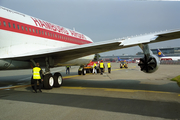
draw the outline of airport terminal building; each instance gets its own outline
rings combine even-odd
[[[122,59],[130,59],[134,60],[135,59],[142,58],[144,56],[143,52],[139,52],[135,55],[126,55],[112,56],[102,56],[99,58],[105,61],[109,61],[114,62],[118,60],[118,57]],[[180,56],[180,47],[175,47],[173,48],[159,48],[163,53],[164,55],[169,56]],[[157,55],[157,50],[156,49],[152,49],[150,50],[154,53],[153,54]]]

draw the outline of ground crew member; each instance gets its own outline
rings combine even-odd
[[[40,67],[39,63],[36,63],[36,67],[33,68],[33,76],[34,86],[34,90],[36,94],[37,92],[37,81],[39,81],[39,91],[42,92],[41,90],[43,79],[43,72],[41,68]]]
[[[107,64],[108,69],[108,73],[111,73],[111,63],[109,61]]]
[[[93,66],[93,73],[92,71],[93,75],[95,72],[97,75],[97,69],[96,71],[97,67],[96,63],[94,63]]]
[[[105,68],[104,65],[103,61],[102,59],[99,65],[101,72],[101,76],[103,73],[103,69]]]
[[[67,73],[70,74],[70,66],[66,66],[66,75]]]

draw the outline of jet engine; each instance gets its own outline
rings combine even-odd
[[[158,69],[160,62],[159,58],[155,55],[146,56],[145,54],[144,58],[141,58],[139,63],[138,66],[140,66],[141,70],[142,71],[146,73],[152,73],[156,71]]]
[[[0,70],[7,70],[20,69],[24,69],[31,68],[30,62],[28,61],[20,61],[9,59],[2,59],[4,60],[0,60]]]

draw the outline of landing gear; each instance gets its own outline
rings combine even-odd
[[[54,87],[60,87],[61,86],[63,81],[62,76],[61,74],[57,72],[58,73],[55,73],[53,77],[54,79]]]
[[[43,80],[44,80],[43,84],[45,89],[52,89],[54,87],[60,87],[62,85],[63,81],[62,75],[58,72],[57,71],[54,75],[50,74],[47,74],[45,75]]]
[[[44,80],[43,84],[45,89],[52,89],[52,88],[54,84],[54,80],[52,74],[46,74],[44,77],[43,82]]]
[[[43,80],[43,88],[46,89],[52,89],[54,87],[60,87],[62,85],[63,81],[62,75],[58,72],[54,73],[54,74],[53,76],[50,72],[50,65],[53,66],[53,59],[49,57],[46,57],[45,62],[46,60],[46,66],[44,75]],[[31,77],[31,83],[33,89],[34,85],[33,87],[34,81]],[[31,61],[34,65],[35,67],[36,65],[36,64],[34,60],[32,58]]]

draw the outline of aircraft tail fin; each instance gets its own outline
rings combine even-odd
[[[118,56],[118,61],[122,61],[121,60]]]
[[[165,56],[158,48],[157,51],[158,57],[165,57]]]

